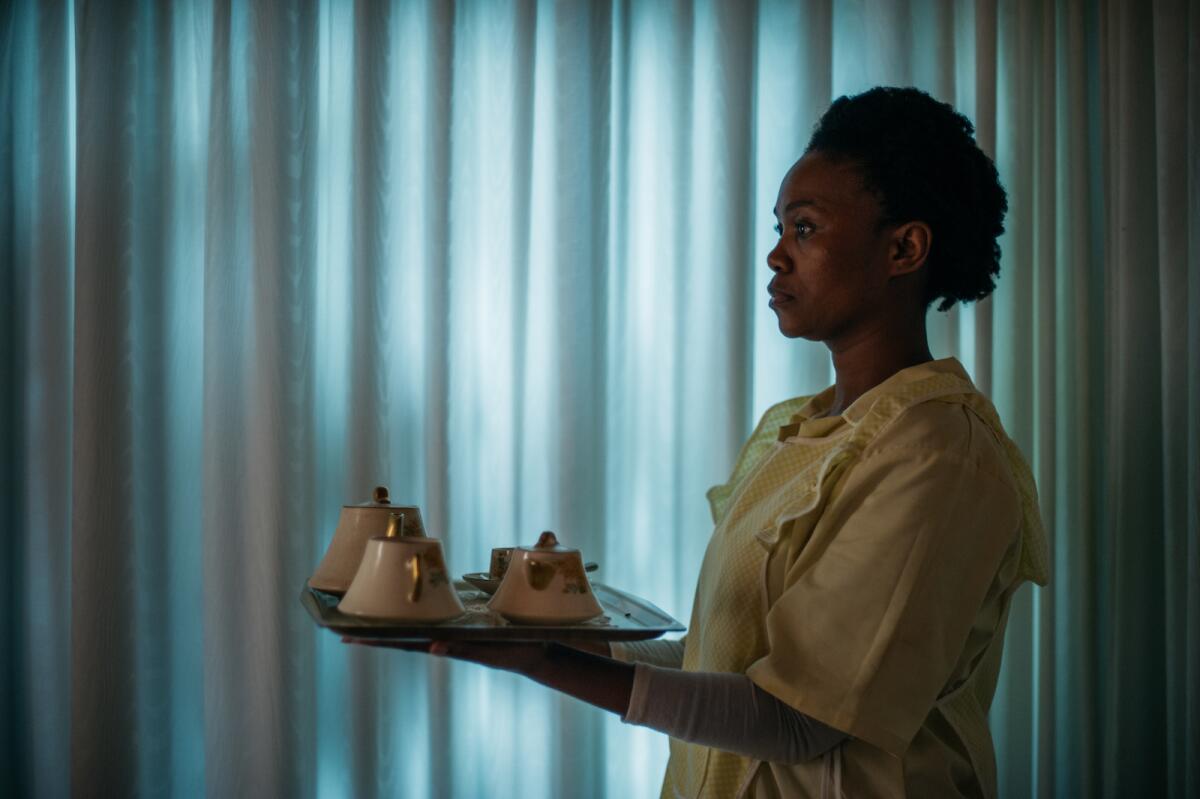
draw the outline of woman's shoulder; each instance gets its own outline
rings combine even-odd
[[[975,406],[978,398],[966,396],[948,396],[917,403],[905,409],[869,443],[863,452],[864,458],[875,452],[905,449],[933,454],[979,470],[1009,484],[1014,482],[1007,451],[1000,437],[1005,434],[1003,430],[996,430]]]

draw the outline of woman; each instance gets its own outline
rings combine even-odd
[[[989,404],[955,359],[933,360],[926,338],[926,310],[984,298],[994,287],[1006,199],[992,162],[979,150],[969,120],[916,89],[879,88],[834,102],[817,126],[805,154],[782,179],[774,211],[780,240],[768,255],[770,304],[785,336],[823,342],[832,354],[837,382],[819,395],[789,400],[768,410],[742,451],[729,482],[709,491],[715,526],[702,566],[686,640],[617,645],[591,653],[559,645],[479,645],[439,643],[418,648],[517,672],[672,737],[663,796],[990,796],[995,794],[995,763],[985,716],[995,690],[1010,596],[1024,580],[1045,583],[1045,547],[1032,475]]]

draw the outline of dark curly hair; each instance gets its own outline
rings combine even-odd
[[[879,197],[883,208],[883,224],[923,220],[932,230],[932,243],[926,262],[928,278],[925,306],[939,300],[938,311],[948,310],[954,303],[981,300],[993,291],[999,270],[1000,248],[996,239],[1003,233],[1007,199],[992,160],[976,145],[972,122],[949,106],[914,88],[878,87],[857,95],[839,97],[820,119],[806,149],[857,163],[867,187]]]

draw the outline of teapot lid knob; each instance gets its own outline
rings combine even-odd
[[[558,541],[554,533],[550,531],[544,531],[540,536],[535,546],[540,549],[551,548],[558,546]]]
[[[374,488],[372,494],[372,499],[374,503],[381,504],[389,504],[389,494],[388,489],[384,486],[381,485]]]

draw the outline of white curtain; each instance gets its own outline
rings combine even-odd
[[[420,507],[457,573],[485,567],[489,547],[528,541],[547,528],[603,564],[596,578],[643,596],[685,621],[710,526],[703,491],[726,476],[741,441],[766,405],[828,384],[828,354],[818,345],[781,339],[764,301],[775,189],[831,98],[879,84],[918,85],[970,115],[1010,194],[1001,280],[992,300],[930,317],[933,350],[964,361],[1034,465],[1054,549],[1051,586],[1018,595],[992,720],[1005,796],[1195,796],[1200,790],[1200,18],[1197,2],[532,2],[47,2],[0,6],[0,598],[0,794],[39,796],[646,796],[655,793],[666,758],[665,739],[513,676],[410,654],[347,648],[308,621],[297,595],[330,539],[341,504],[362,501],[377,482]]]

